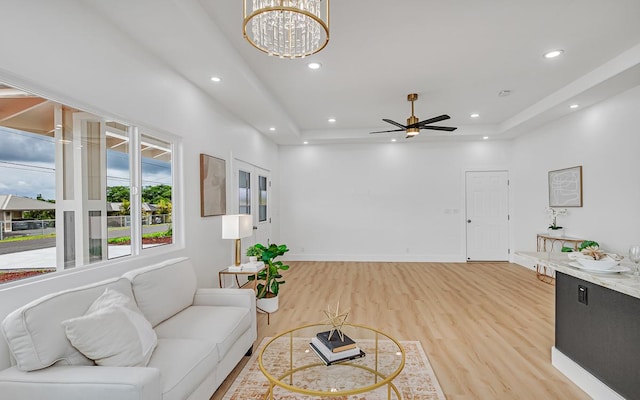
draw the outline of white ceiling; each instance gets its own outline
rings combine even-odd
[[[414,140],[475,139],[485,135],[495,138],[508,138],[570,112],[568,104],[577,103],[584,107],[640,83],[640,0],[395,0],[333,0],[331,4],[331,38],[328,46],[319,53],[302,60],[289,60],[270,57],[250,46],[242,37],[242,0],[154,0],[120,1],[84,0],[94,9],[185,77],[217,99],[231,112],[280,144],[381,141],[404,137],[403,133],[369,135],[370,131],[394,128],[380,120],[387,118],[403,123],[410,114],[410,105],[406,99],[408,93],[419,93],[414,112],[422,120],[445,113],[453,118],[438,125],[459,126],[454,133],[424,131]],[[543,52],[558,48],[566,50],[562,57],[550,60],[543,59]],[[306,66],[309,61],[319,61],[324,67],[313,72]],[[208,79],[213,75],[221,77],[223,82],[215,84]],[[511,90],[511,96],[498,97],[500,90]],[[468,117],[474,111],[481,115],[475,119]],[[338,119],[333,125],[326,120],[331,117]]]

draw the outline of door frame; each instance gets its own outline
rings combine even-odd
[[[246,248],[258,242],[258,237],[263,236],[268,239],[263,244],[268,246],[272,233],[271,214],[272,203],[271,180],[271,172],[267,169],[261,167],[249,162],[236,158],[232,158],[232,163],[231,180],[233,184],[231,192],[232,200],[229,204],[234,208],[230,214],[235,214],[239,212],[238,180],[239,176],[239,171],[249,172],[251,175],[250,179],[251,195],[251,209],[252,221],[254,229],[252,236],[242,240],[242,254],[245,254]],[[259,221],[259,176],[263,176],[267,178],[267,213],[265,221]]]
[[[482,262],[486,261],[499,262],[509,262],[512,256],[511,251],[511,221],[510,217],[511,213],[511,201],[510,178],[509,168],[491,168],[489,169],[467,169],[463,171],[463,177],[464,197],[465,201],[463,218],[462,222],[465,228],[464,231],[464,256],[465,262]],[[506,173],[507,185],[506,199],[507,217],[506,231],[507,247],[507,260],[469,260],[469,234],[468,236],[469,225],[467,222],[469,218],[468,214],[468,204],[469,200],[467,194],[467,179],[468,173],[490,173],[493,172],[502,172]]]

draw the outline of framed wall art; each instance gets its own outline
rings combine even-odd
[[[200,154],[200,195],[201,217],[221,215],[226,214],[226,164],[225,160],[204,154]]]
[[[548,172],[549,207],[582,207],[582,166],[578,166],[569,168],[551,171]]]

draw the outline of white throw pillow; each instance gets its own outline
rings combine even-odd
[[[62,321],[67,337],[72,345],[88,358],[95,361],[96,365],[109,366],[146,366],[157,343],[157,337],[151,325],[144,317],[130,298],[114,290],[106,289],[104,293],[92,304],[83,316]]]

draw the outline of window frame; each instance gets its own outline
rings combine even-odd
[[[75,267],[64,269],[64,263],[58,262],[59,254],[65,251],[56,243],[56,272],[40,275],[3,283],[0,287],[0,291],[17,286],[33,283],[43,280],[97,268],[102,268],[125,263],[138,262],[143,259],[177,251],[185,248],[184,235],[184,220],[185,214],[183,209],[184,189],[182,152],[184,147],[183,140],[180,136],[169,132],[160,130],[138,122],[135,118],[128,118],[115,115],[92,105],[43,88],[33,82],[4,74],[0,74],[0,83],[29,93],[55,103],[56,107],[61,106],[66,106],[92,114],[103,120],[112,121],[126,125],[135,129],[137,143],[131,143],[129,155],[131,164],[131,181],[130,185],[132,225],[131,229],[132,251],[130,255],[109,259],[107,255],[103,260],[91,263],[77,262]],[[140,131],[146,135],[170,144],[171,152],[171,178],[172,196],[171,200],[172,208],[171,213],[172,243],[142,249],[142,232],[141,213],[142,180],[141,176]],[[58,203],[58,193],[63,182],[60,174],[57,170],[55,175],[56,197]],[[56,145],[55,156],[56,160],[61,156],[62,148]],[[136,219],[133,208],[137,201]],[[56,125],[60,122],[55,117],[53,121]],[[105,214],[103,224],[107,222]]]

